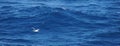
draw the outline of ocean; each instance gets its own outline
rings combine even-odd
[[[0,0],[0,46],[120,46],[120,0]]]

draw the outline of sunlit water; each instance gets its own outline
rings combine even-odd
[[[120,0],[19,0],[0,0],[0,46],[120,46]],[[35,32],[33,31],[32,27],[36,28],[34,29],[39,29],[39,31]]]

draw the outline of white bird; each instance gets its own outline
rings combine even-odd
[[[40,29],[35,29],[33,26],[32,28],[33,30],[31,31],[35,32],[39,32]]]

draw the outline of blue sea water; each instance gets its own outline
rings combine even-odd
[[[0,0],[0,46],[120,46],[120,0]],[[33,27],[41,30],[38,32],[33,32],[32,29],[33,31],[32,27]]]

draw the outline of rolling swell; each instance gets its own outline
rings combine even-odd
[[[25,0],[20,2],[15,0],[13,0],[13,2],[6,1],[2,2],[0,0],[0,45],[9,46],[47,46],[119,46],[120,44],[120,24],[119,26],[120,20],[119,16],[120,12],[119,2],[118,0],[112,1],[114,0],[109,1],[99,0],[89,1],[91,0],[86,0],[82,1],[78,0],[69,0],[71,1],[65,0],[60,0],[62,1],[57,0],[53,0],[49,2],[49,0],[32,0],[28,2],[30,3],[25,2]],[[31,27],[39,28],[40,30],[40,32],[36,33],[32,32],[32,28]],[[56,2],[61,3],[61,5],[56,3],[51,4],[51,2]],[[73,4],[68,4],[70,2]],[[73,3],[76,2],[78,3]],[[44,2],[41,2],[42,1]]]

